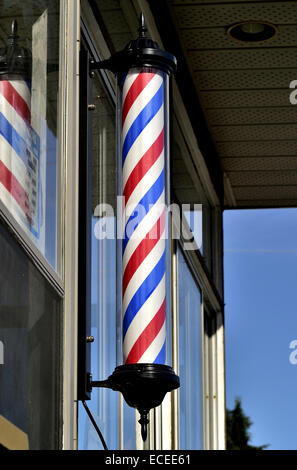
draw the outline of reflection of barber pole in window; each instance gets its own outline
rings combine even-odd
[[[38,198],[39,192],[38,188],[39,180],[39,138],[30,125],[31,119],[31,95],[30,84],[24,80],[20,79],[8,80],[0,80],[0,196],[2,201],[18,221],[26,226],[34,235],[38,237],[38,208],[39,202]]]
[[[125,206],[123,250],[123,350],[125,364],[142,363],[165,363],[165,322],[166,306],[165,283],[165,238],[164,234],[165,222],[165,176],[164,153],[164,80],[163,73],[152,69],[130,69],[124,80],[122,96],[122,179],[123,193]]]

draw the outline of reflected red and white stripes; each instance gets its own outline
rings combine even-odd
[[[20,213],[21,217],[25,217],[29,224],[31,223],[31,212],[27,188],[28,184],[27,148],[31,146],[31,136],[30,129],[31,113],[30,109],[31,103],[31,92],[27,83],[22,80],[0,80],[0,172],[1,198],[7,207],[14,213]]]

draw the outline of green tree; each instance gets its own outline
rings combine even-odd
[[[248,431],[252,424],[253,424],[249,417],[246,416],[243,411],[240,398],[235,398],[235,405],[233,410],[227,410],[227,450],[263,450],[269,446],[267,445],[258,446],[253,446],[249,444],[250,437],[251,437]]]

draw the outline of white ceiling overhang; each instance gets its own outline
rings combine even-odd
[[[213,142],[220,159],[225,178],[225,206],[248,207],[282,207],[297,206],[297,107],[290,103],[290,82],[297,79],[297,1],[280,1],[166,0],[168,4],[184,55],[187,61]],[[228,26],[238,22],[252,20],[266,21],[278,26],[278,35],[270,41],[253,44],[234,41],[226,33]]]

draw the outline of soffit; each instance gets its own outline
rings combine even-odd
[[[222,168],[229,180],[233,197],[226,196],[225,206],[251,207],[297,206],[297,108],[289,103],[289,83],[297,77],[297,3],[293,1],[238,1],[167,0],[168,5],[201,103],[209,130],[222,164]],[[238,42],[228,37],[226,33],[227,27],[235,23],[249,20],[269,21],[278,27],[278,35],[270,41],[252,45]]]

